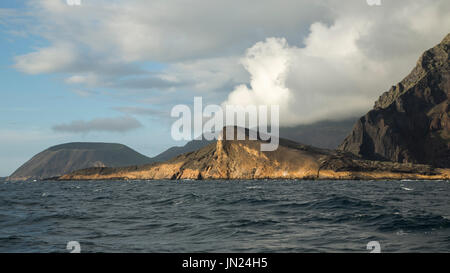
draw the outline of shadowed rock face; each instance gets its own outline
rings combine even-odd
[[[90,167],[114,167],[146,164],[152,162],[150,158],[136,152],[125,145],[105,143],[69,143],[52,147],[36,155],[13,173],[7,180],[21,180],[42,179],[59,176],[73,171]]]
[[[367,159],[382,160],[388,160],[397,162],[429,164],[438,167],[450,168],[450,120],[449,116],[450,68],[449,60],[450,40],[450,34],[448,34],[441,43],[424,53],[418,61],[416,66],[409,75],[398,84],[383,94],[375,103],[374,109],[358,120],[350,134],[339,147],[340,150],[349,152]]]
[[[280,145],[276,151],[270,152],[260,152],[260,146],[263,140],[248,140],[248,130],[246,130],[246,140],[220,140],[196,151],[184,154],[163,163],[155,163],[143,166],[119,168],[91,168],[74,172],[60,177],[60,180],[147,179],[446,179],[450,178],[450,170],[442,169],[436,169],[429,166],[362,160],[351,154],[308,146],[284,139],[279,139]]]

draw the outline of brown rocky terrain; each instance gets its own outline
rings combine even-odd
[[[279,127],[279,133],[281,137],[301,143],[321,148],[336,149],[342,142],[352,129],[355,122],[358,118],[354,117],[340,120],[323,120],[310,124],[306,124],[289,127]],[[193,140],[182,146],[176,146],[172,147],[152,158],[153,162],[163,162],[185,153],[192,152],[204,147],[213,142],[203,139],[199,139],[197,140]]]
[[[449,58],[450,44],[450,34],[448,34],[441,43],[423,53],[412,72],[399,83],[383,94],[375,103],[374,108],[358,120],[350,134],[339,147],[340,150],[350,152],[363,158],[375,160],[388,160],[396,162],[429,164],[438,167],[450,168],[450,120],[449,116],[450,68]]]
[[[196,151],[180,155],[166,162],[133,167],[115,168],[97,167],[76,171],[58,178],[62,180],[96,180],[119,179],[450,179],[450,169],[439,169],[424,165],[420,165],[362,160],[352,154],[307,146],[289,140],[281,139],[279,148],[272,152],[260,152],[261,140],[250,140],[220,140]]]

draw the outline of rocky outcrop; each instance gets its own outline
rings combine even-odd
[[[345,138],[351,130],[355,121],[359,118],[355,117],[341,120],[324,120],[309,124],[299,125],[291,127],[282,127],[278,130],[281,137],[309,145],[321,148],[336,149],[338,146]],[[172,147],[152,158],[153,162],[163,162],[182,154],[195,151],[204,147],[214,142],[203,138],[190,141],[183,146],[176,146]]]
[[[429,164],[438,167],[450,168],[450,120],[449,116],[450,68],[449,58],[450,42],[450,34],[448,34],[441,43],[423,54],[410,74],[399,83],[383,94],[375,103],[374,108],[356,122],[352,131],[339,147],[339,150],[350,152],[363,158],[374,160],[387,160],[396,162]]]
[[[56,177],[73,171],[90,167],[115,167],[147,164],[153,161],[151,159],[141,154],[122,144],[102,143],[69,143],[65,144],[59,145],[50,148],[36,155],[13,173],[8,179],[13,181],[26,180],[40,180],[52,177]]]
[[[219,140],[199,150],[181,155],[163,163],[155,163],[143,166],[120,168],[108,168],[102,167],[85,169],[61,176],[59,180],[93,180],[116,179],[247,179],[450,179],[450,169],[437,169],[429,166],[362,160],[351,154],[303,145],[289,140],[281,139],[279,148],[272,152],[260,152],[261,140],[248,140],[248,133],[246,140]]]

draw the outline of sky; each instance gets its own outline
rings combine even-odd
[[[339,119],[362,114],[370,109],[376,99],[410,72],[422,52],[440,42],[450,30],[450,0],[381,0],[381,5],[369,5],[366,0],[337,1],[333,0],[260,0],[256,1],[208,0],[81,0],[81,5],[68,5],[67,0],[35,0],[23,1],[1,0],[0,8],[0,176],[7,176],[37,153],[51,146],[67,142],[85,141],[122,143],[148,156],[153,156],[172,146],[185,144],[172,140],[170,133],[172,122],[169,111],[177,104],[192,105],[194,96],[202,96],[204,104],[237,105],[280,105],[281,126],[290,126],[310,123],[326,119]]]

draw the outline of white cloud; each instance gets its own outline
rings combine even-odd
[[[370,66],[370,60],[365,59],[360,53],[355,43],[358,37],[358,31],[338,25],[334,25],[329,28],[321,24],[314,24],[311,28],[311,34],[306,40],[304,49],[288,45],[285,39],[270,38],[256,44],[248,50],[246,55],[241,62],[250,74],[250,89],[245,85],[239,85],[230,94],[224,104],[235,105],[280,105],[281,125],[291,125],[301,123],[308,123],[328,118],[341,118],[358,113],[369,108],[373,101],[373,94],[380,90],[370,85],[372,81],[367,79],[374,75],[379,75],[376,65]],[[323,41],[329,40],[330,36],[337,36],[335,43],[324,45]],[[362,82],[366,88],[370,88],[374,93],[360,90]]]
[[[235,71],[242,72],[237,63],[230,60],[241,54],[249,45],[269,35],[282,34],[294,38],[307,29],[309,21],[323,18],[328,12],[324,6],[300,1],[288,0],[273,1],[267,0],[258,1],[257,5],[252,1],[240,1],[238,9],[228,1],[208,1],[196,0],[188,2],[181,0],[167,1],[163,0],[147,1],[141,0],[113,1],[99,0],[83,1],[82,6],[70,6],[60,0],[29,0],[29,10],[25,13],[33,18],[26,29],[32,34],[46,39],[50,46],[16,57],[15,67],[21,71],[32,74],[57,72],[75,74],[77,78],[68,77],[67,82],[81,84],[93,82],[80,79],[86,77],[85,73],[94,73],[97,79],[96,84],[102,87],[113,87],[129,75],[138,76],[123,83],[132,85],[134,80],[142,82],[142,78],[156,78],[168,82],[164,88],[178,87],[181,83],[185,89],[193,89],[199,91],[223,89],[225,85],[229,86],[235,83]],[[170,63],[167,71],[158,75],[144,75],[145,71],[139,68],[139,64],[146,61]]]
[[[114,54],[116,59],[124,61],[141,61],[145,59],[164,62],[218,56],[231,49],[235,52],[242,49],[256,39],[275,34],[292,35],[299,31],[306,30],[309,22],[322,18],[330,13],[323,5],[306,1],[286,0],[260,0],[256,5],[254,1],[239,1],[239,8],[228,1],[211,1],[195,0],[187,2],[183,0],[155,0],[151,1],[141,0],[96,0],[84,1],[81,6],[67,6],[63,0],[31,0],[30,8],[39,23],[33,30],[53,42],[63,40],[85,47],[93,52]]]
[[[411,70],[421,52],[439,42],[450,29],[450,0],[414,0],[382,1],[382,6],[368,6],[365,0],[339,1],[274,0],[240,1],[238,6],[229,1],[139,0],[116,1],[98,0],[84,1],[80,7],[72,7],[59,0],[32,0],[28,10],[34,19],[26,30],[49,41],[50,46],[16,57],[15,67],[24,72],[33,74],[58,72],[68,74],[65,82],[80,87],[104,87],[125,92],[131,89],[151,90],[148,100],[157,101],[170,95],[174,100],[200,94],[218,100],[223,100],[225,90],[232,91],[225,103],[253,104],[280,103],[282,118],[285,124],[308,123],[327,117],[341,118],[366,111],[381,93],[400,80]],[[165,67],[156,71],[148,71],[140,66],[147,62],[166,63]],[[237,60],[249,49],[241,64]],[[155,90],[167,91],[156,94]]]
[[[99,80],[96,74],[95,74],[89,73],[91,74],[79,75],[73,75],[65,79],[65,82],[69,84],[82,84],[90,86],[92,86],[96,85],[99,81]]]
[[[50,73],[55,72],[59,72],[63,70],[77,62],[78,56],[74,51],[73,47],[67,44],[58,44],[51,47],[38,49],[38,51],[15,57],[15,68],[23,72],[31,74]]]
[[[251,47],[241,62],[250,74],[250,88],[244,85],[236,86],[224,104],[238,105],[257,104],[280,104],[281,125],[293,125],[301,123],[309,123],[325,119],[340,119],[363,113],[372,107],[374,100],[392,85],[397,83],[411,70],[422,51],[438,43],[450,29],[450,22],[446,17],[441,15],[445,9],[449,10],[450,5],[438,0],[431,10],[426,2],[419,1],[412,6],[398,6],[393,11],[387,10],[382,13],[353,12],[347,15],[346,10],[330,25],[318,22],[312,24],[309,35],[305,38],[303,47],[288,46],[285,39],[270,38]],[[418,14],[424,15],[419,20],[428,21],[419,28],[410,26]],[[422,11],[420,7],[425,7],[426,12]],[[431,18],[426,16],[440,14]]]
[[[229,96],[225,104],[236,105],[277,105],[284,106],[289,103],[290,94],[289,90],[285,85],[285,80],[289,67],[289,62],[292,57],[292,52],[285,39],[268,38],[265,42],[259,42],[247,51],[246,56],[242,61],[243,66],[250,74],[250,89],[245,85],[238,85]]]

